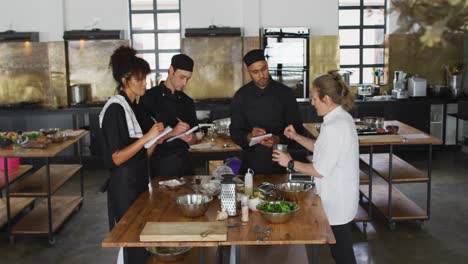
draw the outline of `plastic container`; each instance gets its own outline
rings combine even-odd
[[[18,168],[20,164],[20,159],[18,158],[7,158],[7,165],[9,170],[12,170]],[[0,156],[0,170],[3,171],[4,171],[5,167],[4,166],[4,157],[2,156]]]
[[[233,174],[236,175],[238,174],[241,166],[242,161],[239,159],[235,157],[233,158],[228,159],[225,161],[225,165],[229,166],[232,170]]]
[[[245,193],[250,196],[253,194],[253,172],[250,168],[247,170],[247,174],[246,172],[244,180],[245,189]]]

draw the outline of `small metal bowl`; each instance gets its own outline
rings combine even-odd
[[[386,129],[389,134],[397,134],[399,130],[399,126],[395,125],[390,125],[386,126]]]
[[[207,195],[201,194],[190,194],[186,195],[176,196],[176,203],[183,215],[187,217],[196,217],[203,216],[206,212],[208,208],[210,203],[213,199],[212,197]]]
[[[304,198],[313,187],[313,185],[309,183],[287,182],[288,183],[276,184],[275,186],[275,190],[286,200],[295,202],[302,201]]]
[[[48,128],[46,129],[40,129],[40,132],[45,136],[56,134],[56,133],[61,130],[58,128]]]
[[[179,261],[183,259],[190,253],[191,247],[151,247],[149,248],[145,248],[151,253],[157,256],[157,260],[163,262],[172,262]]]
[[[284,223],[290,220],[290,219],[299,209],[299,207],[296,203],[288,202],[295,205],[295,209],[289,212],[285,213],[274,213],[268,212],[261,210],[262,205],[266,204],[267,203],[275,203],[278,201],[275,201],[271,202],[265,202],[258,204],[256,208],[257,210],[266,221],[271,223],[274,224],[279,224]]]
[[[53,143],[63,143],[67,138],[64,134],[58,133],[54,134],[50,134],[45,137],[50,140]]]
[[[180,184],[175,185],[171,185],[166,183],[165,185],[164,183],[164,187],[168,188],[167,189],[176,191],[180,189],[180,188],[186,184],[186,182],[184,180],[180,179],[176,180],[180,182]]]

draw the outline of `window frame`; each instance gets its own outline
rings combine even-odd
[[[158,0],[152,0],[153,4],[153,9],[139,10],[132,10],[132,0],[128,0],[129,6],[129,27],[130,39],[133,47],[134,38],[134,34],[154,34],[154,49],[135,49],[141,54],[155,54],[155,61],[156,69],[151,69],[151,73],[154,73],[157,78],[168,71],[168,68],[161,68],[159,61],[159,55],[166,53],[181,53],[182,37],[181,4],[181,0],[178,0],[178,9],[169,9],[157,10],[157,4]],[[180,38],[179,39],[180,44],[179,49],[166,49],[160,50],[158,42],[158,33],[179,33]],[[179,15],[179,29],[158,29],[158,14],[162,14],[164,13],[169,13],[174,14],[174,13]],[[132,14],[152,14],[154,22],[153,29],[139,30],[134,30],[133,27]]]
[[[365,5],[364,2],[366,0],[360,0],[359,5],[345,5],[343,6],[339,4],[338,10],[359,10],[360,18],[359,25],[339,25],[338,30],[347,29],[355,29],[359,30],[359,45],[339,45],[340,50],[345,49],[359,49],[359,64],[350,64],[342,65],[340,57],[340,68],[342,69],[359,68],[359,84],[363,83],[363,79],[364,68],[369,68],[373,67],[380,68],[385,68],[385,50],[383,56],[383,63],[379,64],[364,64],[364,49],[373,48],[380,48],[385,49],[385,39],[380,45],[364,45],[364,29],[383,29],[384,37],[387,31],[387,0],[384,0],[384,5]],[[364,13],[368,9],[383,9],[384,13],[384,21],[382,25],[364,25]]]

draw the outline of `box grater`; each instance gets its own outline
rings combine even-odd
[[[223,180],[221,183],[221,208],[225,208],[228,215],[229,216],[236,216],[237,214],[237,208],[236,203],[237,205],[236,188],[236,184],[233,180],[234,175],[228,174],[224,174],[223,176]]]

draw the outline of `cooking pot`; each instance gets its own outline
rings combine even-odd
[[[91,86],[91,84],[75,84],[70,87],[71,97],[71,104],[75,104],[86,103],[88,100],[88,96]]]
[[[338,70],[334,72],[338,73],[341,76],[344,82],[349,86],[350,86],[350,76],[353,72],[352,71],[344,70]]]

